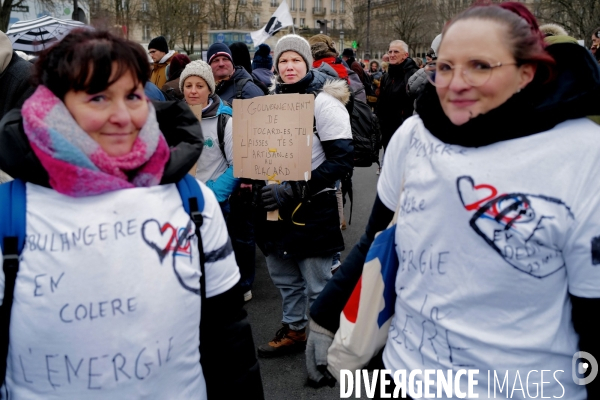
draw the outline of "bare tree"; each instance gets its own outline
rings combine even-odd
[[[552,22],[563,26],[571,36],[585,40],[586,45],[591,45],[591,37],[594,30],[600,27],[600,0],[541,0],[534,10],[542,22]]]
[[[182,44],[182,49],[188,54],[193,54],[195,45],[198,41],[202,42],[203,33],[206,28],[206,21],[208,16],[207,11],[207,3],[203,1],[192,0],[188,5],[189,7],[188,13],[184,14],[178,25],[178,36]]]
[[[168,43],[169,48],[174,48],[176,41],[181,38],[181,28],[182,22],[190,15],[190,0],[148,0],[149,4],[148,11],[144,13],[145,22],[151,26],[153,31],[165,37]]]
[[[213,29],[238,29],[246,25],[247,18],[248,0],[211,0],[209,4],[209,16],[210,24]],[[260,12],[260,0],[252,2],[254,3]]]
[[[372,55],[385,53],[391,41],[397,39],[405,41],[408,45],[411,54],[429,47],[431,40],[437,35],[434,0],[372,0],[371,13],[371,21],[369,35],[370,49],[365,49],[367,30],[366,24],[368,11],[364,0],[355,0],[353,11],[353,20],[356,36],[359,41],[359,48],[370,50]]]
[[[431,15],[430,2],[423,0],[397,0],[392,8],[389,23],[394,33],[408,45],[411,53],[415,53],[417,49],[430,46],[425,44],[426,37],[431,36],[431,26],[432,22],[429,16]]]

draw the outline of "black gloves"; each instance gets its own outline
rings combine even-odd
[[[272,184],[262,187],[261,192],[261,199],[263,207],[266,211],[271,211],[283,208],[287,206],[294,205],[304,200],[309,196],[309,192],[307,183],[303,181],[294,181],[290,182],[284,182],[280,184]]]

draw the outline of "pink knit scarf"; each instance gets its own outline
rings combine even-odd
[[[109,156],[76,122],[62,101],[44,86],[39,86],[32,96],[24,103],[22,110],[25,131],[33,150],[48,173],[51,187],[63,194],[74,197],[82,197],[100,194],[121,189],[137,187],[147,187],[158,185],[169,157],[169,148],[159,128],[153,106],[149,102],[149,112],[147,121],[140,131],[130,152],[126,155],[115,157]]]

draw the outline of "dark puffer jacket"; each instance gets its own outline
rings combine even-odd
[[[232,104],[232,100],[236,97],[236,86],[235,82],[244,79],[250,79],[250,81],[246,82],[242,88],[241,99],[249,99],[264,95],[264,92],[254,83],[251,75],[242,67],[235,67],[234,72],[230,79],[222,81],[216,86],[215,92],[221,99],[230,104]]]
[[[279,210],[281,219],[277,221],[266,221],[266,213],[260,211],[256,222],[257,242],[265,254],[275,254],[281,258],[297,257],[302,258],[331,254],[344,248],[343,238],[341,233],[335,190],[321,191],[326,188],[333,188],[336,182],[352,171],[353,163],[353,148],[351,139],[320,141],[327,159],[311,173],[311,178],[308,182],[309,196],[296,211],[296,205]],[[348,100],[350,94],[346,82],[316,70],[312,70],[300,81],[291,85],[277,84],[274,93],[283,93],[317,94],[322,91],[331,95],[345,104]]]
[[[377,103],[376,112],[379,119],[384,148],[394,133],[403,122],[413,114],[413,101],[407,93],[407,87],[409,78],[419,69],[416,64],[412,59],[408,58],[400,64],[396,65],[390,65],[387,73],[383,75],[380,85],[380,92]]]
[[[246,318],[247,314],[243,307],[243,297],[238,284],[225,293],[206,299],[202,307],[201,338],[201,361],[206,382],[208,399],[234,398],[264,399],[258,360],[256,359],[251,329]],[[170,158],[165,168],[161,184],[175,183],[181,180],[199,158],[203,148],[203,137],[199,121],[183,102],[153,102],[160,128],[164,135],[170,148]],[[0,168],[6,171],[15,178],[50,188],[48,174],[33,151],[24,132],[20,109],[15,109],[6,115],[0,122]]]
[[[13,51],[11,60],[5,69],[0,74],[0,88],[3,88],[0,92],[0,119],[13,108],[22,106],[25,100],[32,94],[34,90],[29,81],[34,66],[29,62],[24,60]]]

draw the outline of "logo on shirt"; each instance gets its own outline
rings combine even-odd
[[[206,138],[204,143],[204,147],[211,148],[214,146],[214,142],[212,138]]]
[[[194,264],[192,254],[192,240],[195,234],[195,224],[190,220],[185,228],[177,228],[168,222],[164,224],[154,219],[149,219],[142,224],[141,231],[143,240],[149,247],[155,251],[159,258],[161,265],[170,253],[172,254],[172,267],[175,275],[178,281],[183,288],[195,294],[200,295],[200,270],[199,261]],[[204,257],[205,263],[213,263],[225,259],[233,253],[233,248],[228,235],[227,241],[220,247],[212,251],[204,251]]]
[[[472,177],[462,176],[457,179],[457,188],[460,199],[466,210],[475,212],[470,221],[471,227],[508,263],[520,271],[538,278],[543,278],[552,274],[565,266],[562,251],[559,247],[555,235],[555,220],[568,219],[574,220],[574,216],[569,207],[559,199],[546,196],[521,193],[500,194],[496,188],[489,184],[476,184]]]

